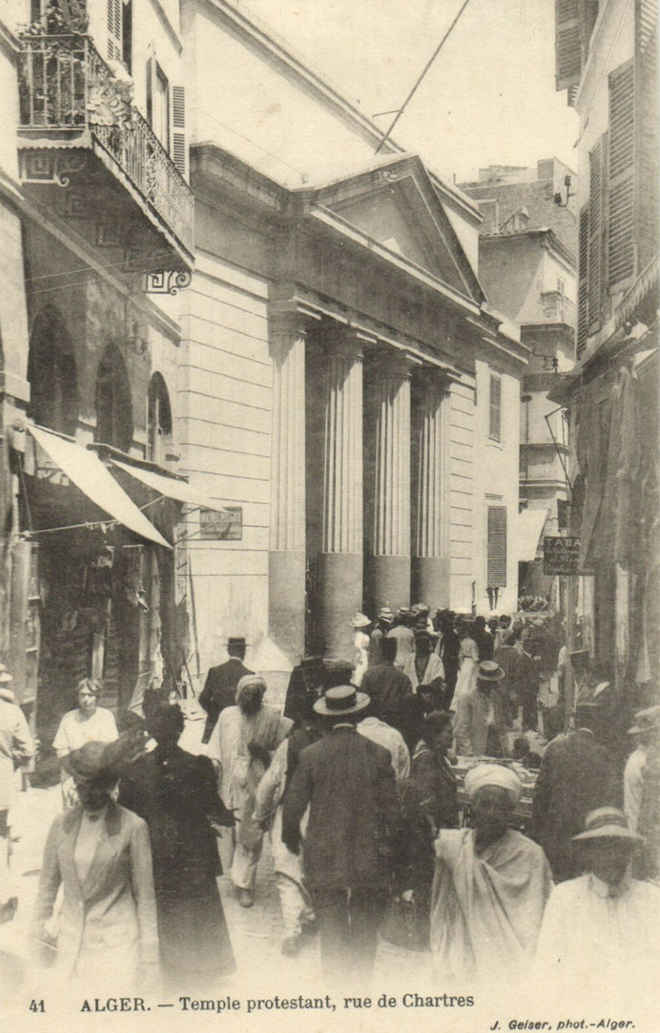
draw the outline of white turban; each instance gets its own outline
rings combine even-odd
[[[466,792],[471,802],[475,799],[476,795],[481,788],[492,786],[498,787],[507,791],[513,806],[517,805],[522,792],[522,784],[516,773],[511,769],[503,765],[497,764],[481,763],[470,769],[466,774],[464,783]]]
[[[238,703],[244,690],[250,688],[258,688],[261,692],[262,698],[267,690],[265,680],[260,675],[254,674],[243,675],[237,684],[235,698]]]

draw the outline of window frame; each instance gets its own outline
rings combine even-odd
[[[489,440],[502,444],[502,379],[499,374],[489,371],[489,394],[488,417],[488,436]],[[499,396],[495,406],[494,399],[493,388],[494,384],[498,385]],[[494,430],[493,421],[493,415],[495,411],[497,414],[496,427]]]

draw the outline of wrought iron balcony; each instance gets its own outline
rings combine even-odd
[[[19,134],[23,148],[38,150],[44,145],[69,151],[70,159],[62,161],[59,174],[55,163],[53,181],[66,185],[66,174],[76,168],[74,149],[91,149],[122,183],[125,177],[147,205],[150,214],[155,214],[190,255],[193,244],[193,197],[191,189],[145,119],[131,102],[131,86],[117,77],[99,54],[89,37],[78,34],[27,36],[23,37],[19,75],[20,115]],[[36,176],[27,175],[30,182],[39,182],[38,165]]]

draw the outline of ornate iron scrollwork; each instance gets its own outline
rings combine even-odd
[[[71,180],[71,176],[80,172],[85,168],[87,161],[87,155],[78,153],[50,151],[27,151],[20,152],[21,168],[21,180],[26,183],[51,183],[63,188],[69,187]]]
[[[191,272],[187,270],[159,270],[145,274],[143,282],[143,290],[147,293],[176,295],[180,289],[184,289],[190,285],[192,278]]]

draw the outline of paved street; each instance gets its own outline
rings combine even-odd
[[[283,985],[298,992],[320,981],[318,936],[310,937],[297,958],[284,958],[280,951],[282,929],[278,897],[267,840],[259,868],[255,906],[250,909],[240,908],[228,877],[220,877],[220,888],[237,964],[237,972],[221,985],[223,992],[246,995],[248,986],[268,986],[273,980],[281,990]],[[43,848],[49,825],[61,806],[59,785],[48,789],[33,789],[20,794],[17,815],[21,838],[15,845],[12,866],[19,898],[19,909],[14,920],[0,927],[0,953],[5,955],[3,969],[13,991],[21,979],[26,1000],[38,991],[31,989],[33,969],[27,964],[29,955],[28,930],[37,888]],[[380,941],[373,986],[379,991],[391,988],[393,980],[414,988],[429,978],[427,955],[409,954]]]

